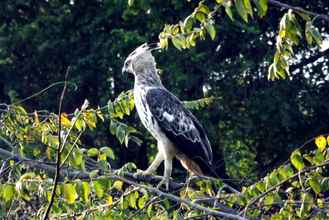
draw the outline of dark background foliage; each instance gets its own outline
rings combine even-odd
[[[290,152],[311,137],[326,131],[329,123],[328,90],[328,57],[321,58],[315,63],[309,63],[306,59],[314,54],[313,50],[302,45],[295,52],[301,57],[294,62],[302,63],[288,79],[272,82],[267,80],[267,68],[273,57],[275,38],[280,17],[284,13],[278,9],[271,8],[266,19],[255,19],[248,25],[238,20],[233,22],[218,15],[216,27],[218,35],[214,41],[207,40],[199,43],[195,49],[180,51],[172,47],[167,50],[155,54],[165,86],[183,100],[191,100],[209,96],[216,96],[216,101],[206,108],[195,112],[208,132],[216,157],[219,175],[223,177],[225,173],[233,178],[253,179],[286,160]],[[133,79],[129,76],[123,76],[120,71],[125,58],[134,48],[143,43],[156,41],[165,23],[176,23],[191,12],[196,3],[178,0],[167,1],[153,0],[136,0],[132,7],[127,7],[127,0],[88,0],[76,1],[54,0],[50,1],[38,0],[2,0],[0,6],[0,102],[12,103],[36,92],[55,82],[62,81],[67,67],[71,65],[69,80],[76,85],[71,85],[65,99],[64,112],[71,112],[87,98],[93,106],[104,106],[109,99],[113,99],[121,92],[133,87]],[[108,130],[108,125],[105,121],[102,129],[98,129],[84,137],[86,143],[91,146],[107,145],[113,147],[119,157],[117,167],[129,161],[135,161],[141,169],[147,167],[147,155],[151,157],[155,150],[148,145],[155,142],[148,136],[139,135],[145,140],[140,148],[131,143],[128,149],[120,145]],[[50,88],[46,93],[23,103],[31,112],[37,109],[46,109],[56,112],[61,86]],[[318,13],[328,14],[327,0],[288,2],[310,10],[316,9]],[[145,132],[135,114],[125,121]]]

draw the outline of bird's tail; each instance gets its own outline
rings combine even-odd
[[[215,169],[210,161],[206,161],[202,158],[195,158],[191,159],[184,154],[179,154],[175,156],[177,157],[177,158],[180,162],[184,168],[193,174],[197,176],[204,176],[222,179],[223,177],[220,177],[215,170]],[[226,178],[226,174],[225,176],[224,178]]]

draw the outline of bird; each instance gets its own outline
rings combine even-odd
[[[146,170],[137,172],[137,175],[152,175],[157,169],[162,162],[164,162],[164,172],[163,177],[157,187],[159,188],[164,184],[168,192],[172,170],[173,159],[178,159],[181,163],[183,167],[193,175],[202,176],[211,169],[213,157],[212,149],[209,140],[203,127],[194,115],[184,105],[182,101],[164,87],[157,71],[156,62],[152,52],[160,49],[159,43],[144,43],[138,47],[126,57],[121,73],[130,73],[134,75],[134,82],[133,95],[136,109],[142,123],[145,127],[157,141],[157,147],[158,151],[152,163]]]

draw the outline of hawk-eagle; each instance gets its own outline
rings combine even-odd
[[[146,171],[142,171],[141,175],[149,175],[156,171],[161,162],[164,161],[164,177],[158,186],[165,184],[168,191],[169,187],[169,180],[171,176],[172,168],[172,160],[176,157],[181,163],[183,167],[195,175],[204,175],[212,166],[212,160],[213,156],[210,144],[206,134],[201,124],[191,112],[185,108],[181,101],[164,87],[157,72],[155,59],[152,54],[152,50],[159,49],[158,44],[143,44],[134,50],[126,59],[122,71],[134,74],[135,81],[133,93],[137,111],[142,123],[157,141],[158,152],[154,160]]]

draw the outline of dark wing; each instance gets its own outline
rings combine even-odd
[[[178,98],[166,90],[159,88],[149,89],[146,95],[146,100],[150,110],[155,119],[162,130],[167,136],[176,146],[180,151],[196,162],[200,161],[211,166],[212,162],[212,150],[208,139],[202,126],[190,111],[184,107]]]

